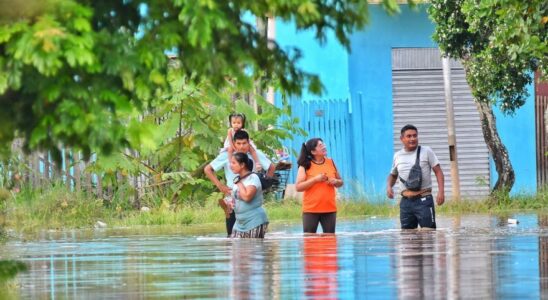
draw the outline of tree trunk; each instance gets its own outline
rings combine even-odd
[[[510,191],[512,188],[515,181],[515,174],[506,148],[501,140],[496,127],[496,120],[492,109],[492,105],[486,100],[475,99],[475,101],[480,117],[481,124],[485,142],[494,161],[497,173],[498,173],[498,178],[492,192],[499,191]]]

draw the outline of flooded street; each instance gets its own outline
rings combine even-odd
[[[28,263],[29,271],[18,275],[16,294],[22,298],[55,299],[86,298],[90,299],[189,298],[237,299],[260,298],[298,299],[302,298],[387,299],[491,299],[536,299],[548,297],[548,217],[529,214],[509,216],[519,220],[519,225],[506,224],[508,217],[478,215],[439,219],[437,231],[400,231],[398,219],[367,218],[363,220],[338,221],[336,236],[303,236],[300,223],[286,225],[273,223],[265,240],[232,240],[224,238],[222,233],[201,232],[190,235],[174,230],[149,230],[139,233],[134,230],[112,230],[80,231],[46,234],[41,240],[29,242],[10,241],[0,246],[1,259],[15,259]]]

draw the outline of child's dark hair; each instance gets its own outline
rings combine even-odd
[[[304,167],[306,171],[310,168],[313,157],[311,151],[315,149],[320,141],[322,142],[324,141],[320,138],[311,138],[313,139],[309,139],[306,143],[303,143],[301,149],[299,157],[297,161],[298,165]]]
[[[245,128],[246,117],[245,116],[243,113],[231,113],[229,116],[229,125],[231,125],[232,118],[233,118],[237,117],[242,119],[242,128]]]
[[[237,152],[233,154],[233,158],[239,163],[244,163],[247,169],[247,170],[252,171],[253,169],[253,161],[249,158],[247,154],[241,152]]]

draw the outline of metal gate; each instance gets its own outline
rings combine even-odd
[[[294,183],[298,167],[296,161],[300,151],[302,144],[311,138],[316,137],[322,138],[326,145],[329,157],[333,159],[342,178],[348,179],[352,178],[352,160],[351,156],[352,138],[352,130],[350,121],[349,106],[348,99],[333,99],[325,100],[305,101],[298,99],[291,99],[292,116],[299,119],[299,126],[305,130],[309,135],[305,137],[297,137],[292,141],[288,141],[284,144],[289,145],[289,148],[295,151],[296,155],[291,155],[291,162],[294,167],[288,182]],[[347,195],[350,190],[350,184],[346,184],[340,191]]]
[[[393,125],[394,151],[401,149],[400,130],[405,124],[412,124],[418,127],[420,144],[430,146],[436,154],[440,162],[445,175],[445,189],[447,198],[451,196],[451,188],[450,167],[447,131],[446,113],[442,67],[439,50],[434,48],[394,48],[392,53],[393,107],[394,120]],[[466,81],[463,68],[458,62],[452,60],[451,67],[452,89],[455,118],[455,125],[457,144],[457,153],[462,197],[471,199],[482,198],[489,194],[490,188],[489,153],[484,141],[477,109]],[[437,182],[432,174],[433,190],[437,190]]]
[[[537,187],[542,188],[548,184],[548,158],[546,154],[548,153],[548,145],[546,133],[546,113],[548,106],[548,82],[540,82],[538,71],[535,75],[535,117],[537,156]]]

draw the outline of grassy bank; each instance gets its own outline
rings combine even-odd
[[[4,191],[0,192],[0,220],[2,227],[24,233],[45,229],[91,228],[101,221],[109,227],[122,227],[144,225],[161,225],[182,226],[196,224],[202,224],[223,223],[224,214],[213,197],[200,203],[190,203],[174,204],[167,201],[158,201],[154,204],[149,202],[150,211],[141,211],[132,207],[131,203],[126,200],[116,198],[110,201],[106,201],[84,193],[67,192],[65,187],[50,187],[45,190],[33,190],[27,189],[17,194]],[[499,213],[511,211],[536,211],[548,208],[548,194],[545,190],[535,195],[522,195],[510,197],[504,195],[481,201],[461,201],[457,202],[447,201],[445,205],[437,208],[438,214]],[[372,215],[392,217],[398,215],[399,210],[394,201],[387,201],[376,203],[370,203],[363,199],[354,199],[338,202],[338,218],[343,219]],[[294,200],[276,201],[271,200],[265,203],[269,218],[272,222],[281,221],[298,221],[301,217],[301,207],[298,201]]]

